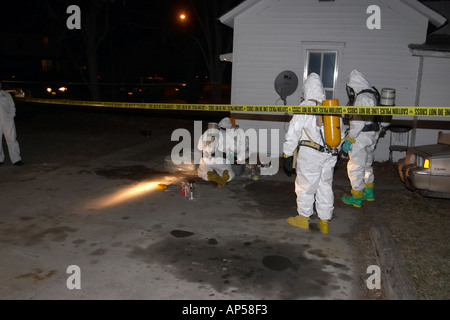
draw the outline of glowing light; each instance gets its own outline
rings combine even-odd
[[[187,17],[186,14],[183,13],[179,15],[180,20],[184,21],[184,19],[185,21]]]
[[[153,191],[157,190],[157,186],[160,182],[143,182],[136,185],[130,186],[125,188],[118,191],[113,194],[106,196],[95,201],[95,207],[99,208],[103,208],[112,206],[140,197]]]
[[[162,181],[146,181],[131,185],[132,186],[127,186],[116,191],[109,195],[104,196],[91,201],[86,205],[91,209],[102,209],[113,206],[117,205],[134,200],[147,195],[153,192],[163,192],[169,184],[179,183],[179,178],[169,176],[167,176],[160,180]]]
[[[430,160],[429,159],[425,159],[424,164],[424,168],[427,169],[430,167]]]

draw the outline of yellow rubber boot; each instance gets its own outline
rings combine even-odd
[[[222,175],[220,184],[218,186],[219,188],[224,186],[229,179],[230,177],[228,170],[225,170]]]
[[[323,235],[324,234],[328,234],[329,228],[329,220],[325,220],[319,219],[319,223],[318,224],[320,229]]]
[[[309,222],[310,218],[305,217],[301,215],[297,215],[296,217],[289,217],[287,220],[287,221],[290,225],[295,226],[301,229],[305,230],[309,230]]]
[[[222,178],[217,174],[214,172],[210,171],[207,173],[207,177],[208,181],[216,182],[218,184],[218,188],[219,186],[222,182]]]

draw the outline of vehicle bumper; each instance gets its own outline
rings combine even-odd
[[[420,168],[412,164],[404,163],[403,159],[399,161],[398,170],[400,178],[408,189],[413,191],[417,189],[428,190],[430,185],[430,175],[429,170]]]

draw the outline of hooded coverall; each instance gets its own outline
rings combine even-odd
[[[361,202],[357,199],[362,199],[365,188],[371,188],[373,197],[373,190],[374,176],[372,164],[373,164],[375,150],[380,131],[369,128],[374,122],[370,119],[365,120],[363,116],[356,119],[350,119],[350,126],[347,139],[352,141],[351,148],[348,153],[349,159],[347,166],[347,172],[352,188],[353,200],[356,196],[356,203],[350,203],[346,202],[346,196],[342,200],[346,203],[359,207]],[[353,69],[347,81],[347,86],[353,89],[356,97],[354,103],[355,106],[376,106],[377,102],[374,96],[369,93],[360,93],[366,89],[371,89],[370,84],[359,71]]]
[[[324,220],[331,220],[333,215],[334,205],[334,197],[332,187],[334,168],[337,160],[337,156],[327,152],[323,152],[307,146],[300,146],[296,164],[296,173],[295,190],[297,197],[297,210],[298,214],[308,219],[313,213],[314,203],[319,219]],[[300,141],[310,139],[324,147],[324,136],[323,127],[320,122],[320,115],[295,114],[290,122],[283,146],[283,151],[286,156],[291,156],[299,145]],[[321,79],[317,74],[311,73],[304,83],[303,91],[305,100],[299,105],[304,106],[312,106],[321,105],[322,101],[326,98]]]
[[[231,181],[235,176],[231,166],[234,162],[234,155],[237,154],[237,161],[242,163],[245,159],[245,136],[242,129],[236,129],[232,127],[230,119],[226,117],[219,122],[219,129],[209,129],[203,133],[198,142],[198,149],[204,152],[198,170],[198,176],[203,179],[208,181],[208,172],[215,172],[221,178],[226,170],[229,178],[225,182]]]
[[[4,134],[8,149],[10,158],[12,163],[16,163],[21,160],[19,144],[16,137],[16,129],[14,119],[16,111],[14,101],[9,93],[0,88],[0,163],[4,162],[5,157],[2,146],[2,137]]]

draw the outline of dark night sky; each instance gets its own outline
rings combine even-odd
[[[45,0],[16,0],[14,1],[3,1],[1,5],[1,16],[0,25],[3,30],[34,32],[49,31],[60,26],[60,22],[64,22],[61,27],[65,27],[65,23],[68,16],[65,9],[72,4],[79,5],[83,12],[85,1]],[[161,24],[165,19],[168,12],[168,8],[175,5],[176,1],[153,0],[149,1],[141,0],[110,0],[110,8],[112,17],[111,24],[117,27],[130,27],[156,25]],[[51,18],[48,11],[48,6],[53,9],[54,13],[61,16]],[[62,19],[59,21],[55,21],[56,18]]]
[[[146,0],[110,0],[109,11],[109,26],[107,35],[101,43],[98,51],[99,59],[99,72],[105,78],[111,81],[115,81],[128,74],[142,73],[146,74],[163,73],[178,77],[191,76],[195,73],[203,73],[207,72],[197,45],[193,39],[200,40],[204,46],[202,35],[198,24],[194,18],[193,13],[188,11],[191,17],[189,21],[182,25],[178,19],[179,12],[186,10],[186,1]],[[82,15],[86,15],[86,3],[93,2],[88,0],[15,0],[1,3],[0,33],[10,33],[26,39],[29,34],[39,36],[46,35],[59,46],[67,60],[76,61],[77,65],[86,64],[85,57],[85,47],[83,43],[82,32],[78,30],[67,30],[66,25],[66,19],[71,15],[66,13],[67,6],[72,4],[79,5]],[[225,2],[227,7],[220,14],[227,12],[243,0],[229,0]],[[99,25],[103,25],[105,15],[103,10],[96,15],[96,20]],[[224,32],[231,32],[228,27],[223,26]],[[34,50],[28,47],[24,51]],[[197,2],[210,0],[193,0]]]
[[[109,0],[109,23],[108,34],[101,43],[98,51],[99,61],[99,73],[108,81],[115,81],[128,74],[142,73],[147,74],[156,73],[174,77],[189,77],[196,73],[207,73],[203,59],[194,38],[198,40],[205,46],[199,24],[193,17],[193,12],[188,12],[191,18],[188,22],[182,25],[178,19],[178,14],[185,9],[188,1],[172,0]],[[86,4],[94,2],[93,0],[16,0],[14,1],[2,1],[0,15],[0,34],[10,33],[25,40],[30,33],[38,36],[47,35],[59,49],[63,58],[69,61],[76,61],[72,65],[86,65],[86,50],[82,40],[82,32],[78,30],[67,30],[66,21],[69,16],[66,12],[68,5],[75,4],[80,6],[82,15],[86,15]],[[220,16],[245,0],[220,0],[221,8]],[[106,15],[101,11],[96,17],[97,23],[102,24]],[[18,55],[28,54],[34,48],[26,46]],[[212,0],[193,0],[200,9],[202,1],[214,1]],[[230,28],[221,26],[225,32],[232,32]],[[6,51],[0,47],[0,56]],[[1,46],[8,46],[4,41]],[[67,66],[65,72],[70,73]],[[7,61],[2,65],[8,65]],[[6,73],[3,69],[0,73]]]

